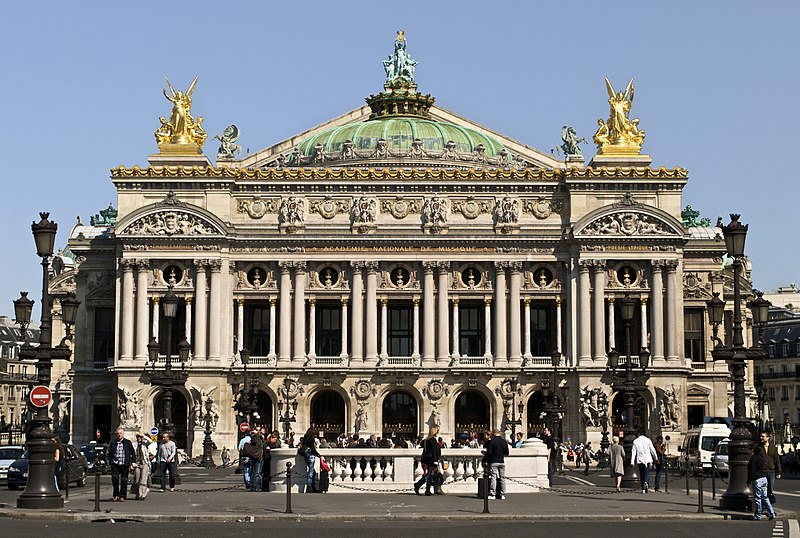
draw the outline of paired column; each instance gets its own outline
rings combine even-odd
[[[531,346],[531,298],[526,296],[523,300],[524,308],[524,350],[523,352],[524,364],[526,364],[532,359]]]
[[[348,311],[349,297],[341,297],[341,343],[340,348],[341,350],[340,357],[343,361],[348,359]]]
[[[269,351],[268,358],[271,362],[275,360],[276,356],[276,306],[277,300],[274,296],[269,298],[270,306]]]
[[[192,323],[193,319],[192,314],[192,308],[193,298],[187,295],[185,298],[185,313],[186,311],[184,332],[187,342],[191,343],[193,341],[193,337],[191,333],[192,329]]]
[[[556,297],[555,301],[556,323],[556,335],[555,350],[561,353],[562,351],[562,346],[561,344],[563,336],[562,322],[561,301],[561,297]]]
[[[249,349],[249,347],[244,340],[244,298],[236,298],[237,312],[237,325],[236,338],[238,349],[236,350],[237,352],[242,349],[246,347]]]
[[[412,352],[412,358],[414,361],[418,361],[420,357],[420,350],[419,341],[420,337],[419,324],[419,308],[420,300],[418,296],[412,298],[413,306],[413,316],[412,323],[413,329]]]
[[[678,285],[677,270],[677,260],[668,260],[665,264],[667,271],[666,302],[666,326],[662,329],[666,337],[666,357],[667,361],[677,360],[678,356],[678,337],[684,337],[678,334],[678,308],[682,306],[682,290]],[[681,295],[681,299],[679,302],[679,292]],[[682,307],[680,313],[682,317]]]
[[[151,332],[152,336],[158,339],[159,335],[160,307],[160,297],[155,295],[152,299],[152,325]]]
[[[120,261],[123,271],[122,300],[121,335],[120,360],[131,360],[133,357],[134,335],[134,276],[133,272],[135,261],[130,259],[123,259]]]
[[[315,307],[316,303],[316,298],[313,296],[309,298],[309,318],[308,325],[309,323],[308,340],[308,350],[307,357],[313,361],[316,357],[316,311]]]
[[[590,277],[589,273],[590,269],[593,265],[593,260],[579,260],[578,292],[578,361],[577,366],[584,364],[591,360],[591,316],[590,293]]]
[[[195,268],[195,291],[194,295],[195,301],[195,329],[193,345],[193,355],[195,359],[206,359],[207,355],[206,349],[207,337],[207,297],[206,293],[207,281],[207,260],[194,260]],[[239,343],[240,349],[243,344]]]
[[[459,324],[460,320],[459,311],[459,298],[455,296],[452,300],[452,351],[451,358],[456,359],[460,357],[459,349],[460,331]]]
[[[448,279],[449,267],[449,262],[445,262],[437,261],[438,279],[437,293],[438,307],[438,315],[437,338],[438,336],[437,362],[447,362],[450,356],[448,335],[450,330],[449,324],[448,307],[448,291],[449,283]]]
[[[605,362],[607,350],[605,348],[606,343],[605,332],[605,285],[606,279],[605,264],[605,260],[594,260],[593,271],[593,285],[592,308],[593,328],[592,332],[593,336],[593,360],[597,362]]]
[[[149,308],[148,297],[149,261],[144,259],[136,260],[136,324],[135,331],[136,335],[135,342],[135,359],[144,361],[148,358],[147,346],[149,339]]]
[[[305,298],[306,276],[306,263],[302,261],[295,261],[293,264],[295,270],[294,289],[294,311],[293,320],[294,324],[293,339],[293,360],[298,361],[302,364],[305,360],[306,356],[305,350],[306,344],[306,313]]]
[[[423,355],[423,359],[426,363],[431,364],[435,362],[435,316],[434,293],[435,283],[434,274],[435,262],[425,260],[422,264],[424,273],[423,282],[423,321],[425,333],[424,338]]]
[[[651,260],[651,299],[652,323],[650,330],[651,350],[653,361],[664,360],[664,319],[663,286],[663,273],[662,269],[664,265],[664,260]]]
[[[522,337],[521,333],[520,304],[520,300],[522,277],[521,271],[522,263],[517,261],[509,261],[510,279],[509,308],[509,324],[510,332],[509,355],[509,360],[517,362],[521,361],[521,345]]]
[[[367,272],[366,299],[366,345],[366,354],[365,361],[377,362],[378,354],[378,328],[377,323],[378,319],[377,304],[377,276],[378,262],[374,261],[366,261],[365,265]]]
[[[484,340],[485,338],[484,347],[485,351],[484,356],[487,360],[491,360],[493,356],[492,353],[492,341],[491,337],[492,329],[491,320],[492,322],[491,313],[491,307],[492,299],[489,295],[484,298]]]
[[[278,361],[285,365],[291,361],[291,274],[292,261],[282,261],[278,263],[280,271],[279,298],[280,311],[279,328],[280,333]]]
[[[381,324],[380,329],[381,333],[380,342],[380,357],[383,361],[388,358],[388,351],[387,347],[388,343],[388,297],[381,297],[380,301],[381,307]]]
[[[363,360],[364,356],[363,352],[364,332],[364,317],[363,278],[362,269],[365,262],[357,261],[350,262],[352,270],[352,286],[351,290],[352,298],[352,350],[351,359]]]
[[[648,301],[647,297],[640,297],[641,311],[641,318],[640,323],[641,329],[640,348],[649,348],[648,338],[647,309],[647,305]]]
[[[495,360],[507,360],[507,329],[506,325],[507,319],[506,296],[506,275],[505,270],[509,262],[495,262],[495,292],[494,301],[495,305],[494,328],[495,351],[494,356]]]
[[[609,349],[616,349],[615,334],[616,329],[615,326],[615,297],[608,297],[608,325],[609,329],[608,340],[608,345]]]
[[[222,279],[221,274],[222,260],[214,259],[209,262],[211,272],[209,298],[208,351],[208,360],[220,360],[221,342],[221,317],[222,313],[221,294]]]

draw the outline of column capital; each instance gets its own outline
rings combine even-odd
[[[588,259],[582,259],[578,261],[578,265],[580,272],[584,273],[584,272],[588,273],[590,268],[594,266],[594,260]]]
[[[197,269],[202,270],[204,270],[209,264],[209,260],[207,259],[195,259],[194,258],[193,263]]]
[[[137,267],[138,272],[150,271],[150,259],[137,258],[132,260],[133,264]]]
[[[640,297],[640,299],[641,305],[647,305],[648,301],[648,298],[644,296]]]
[[[492,297],[488,296],[485,296],[484,299],[484,305],[487,307],[491,306],[492,302]]]
[[[237,298],[236,300],[237,306],[243,306],[245,301],[244,298]]]
[[[354,273],[359,273],[359,275],[362,269],[363,269],[365,265],[365,261],[350,261],[349,264],[352,269]]]
[[[124,258],[120,260],[120,265],[123,269],[123,271],[128,272],[132,272],[134,267],[137,265],[137,260],[129,258]]]
[[[604,271],[606,266],[607,260],[603,259],[595,259],[593,260],[592,261],[592,267],[594,268],[595,272]]]
[[[500,270],[504,269],[508,267],[509,262],[505,261],[494,261],[494,265],[496,269]]]
[[[436,266],[436,262],[434,261],[423,261],[422,264],[423,269],[425,274],[432,274]]]
[[[458,297],[456,296],[455,296],[451,298],[451,300],[454,306],[456,306],[458,305],[460,301]]]
[[[273,296],[274,297],[270,297],[269,300],[270,306],[275,306],[277,303],[277,298]]]
[[[420,302],[421,302],[419,297],[417,296],[416,296],[412,298],[412,302],[414,306],[419,306]]]
[[[193,300],[193,297],[191,296],[185,296],[184,299],[187,306],[191,305]]]
[[[289,261],[283,260],[278,262],[278,265],[280,270],[282,274],[289,274],[293,265],[293,262]]]
[[[665,266],[668,272],[676,272],[678,267],[678,261],[673,259],[674,260],[665,260],[664,266]]]
[[[609,304],[614,305],[615,303],[616,298],[614,296],[610,296],[606,298],[608,299]]]
[[[213,272],[220,272],[222,267],[222,260],[220,259],[210,259],[212,260],[208,260],[208,264]]]
[[[523,298],[523,302],[526,306],[530,305],[531,301],[531,298],[528,296],[524,296]]]
[[[154,305],[158,305],[160,301],[160,296],[155,296],[151,298],[153,299],[152,300]]]
[[[651,259],[650,262],[652,268],[658,270],[662,269],[665,265],[666,264],[666,260],[660,259]]]
[[[377,272],[378,266],[378,262],[376,261],[366,261],[365,260],[364,265],[367,270],[368,274],[374,274]]]
[[[309,304],[313,307],[316,303],[316,297],[314,296],[309,296],[308,299]]]
[[[506,263],[509,269],[510,269],[512,273],[516,273],[519,272],[522,268],[522,262],[520,261],[510,261]]]
[[[342,306],[346,306],[345,307],[349,304],[349,298],[346,296],[342,296],[341,299]]]
[[[302,273],[306,272],[307,269],[307,265],[305,261],[295,261],[291,262],[293,268],[295,269],[296,273]]]
[[[562,300],[560,296],[556,296],[555,298],[555,302],[557,306],[560,306],[562,302]]]
[[[440,274],[445,273],[443,272],[448,272],[450,268],[450,262],[444,261],[436,261],[436,266]]]

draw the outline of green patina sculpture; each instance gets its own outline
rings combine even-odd
[[[586,139],[582,137],[579,137],[573,127],[569,126],[562,126],[562,137],[563,143],[560,147],[566,156],[575,155],[582,156],[582,152],[579,146],[580,142],[587,143]]]
[[[412,84],[415,82],[414,78],[414,74],[417,62],[410,57],[406,51],[406,41],[404,37],[404,32],[401,30],[397,32],[397,37],[394,46],[394,54],[389,56],[387,60],[383,60],[383,64],[386,74],[386,84],[390,85],[394,82],[404,82]]]
[[[707,226],[705,227],[711,226],[711,222],[709,218],[700,218],[700,212],[692,209],[691,205],[687,205],[685,209],[681,212],[682,222],[684,227]]]
[[[118,213],[116,209],[110,203],[107,209],[99,211],[99,215],[95,215],[90,217],[90,226],[115,226]]]

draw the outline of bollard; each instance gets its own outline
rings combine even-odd
[[[100,512],[100,506],[99,502],[100,492],[100,478],[99,459],[100,458],[96,457],[94,466],[95,482],[95,505],[93,511],[96,512]]]
[[[669,460],[665,460],[664,471],[664,491],[665,493],[669,493],[668,489],[669,477],[670,472],[669,465],[665,462]]]
[[[489,481],[489,465],[484,462],[483,485],[483,493],[484,505],[482,513],[486,514],[490,514],[489,507],[489,501],[488,497],[489,489],[488,485]]]
[[[68,462],[65,460],[65,494],[65,500],[69,500],[69,483],[70,481],[69,466]]]
[[[292,464],[289,462],[287,462],[286,467],[287,467],[286,474],[286,487],[287,485],[286,506],[285,513],[291,514],[292,512],[291,504],[292,474]]]
[[[686,483],[686,495],[688,496],[690,495],[689,484],[689,475],[690,471],[688,463],[688,458],[687,458],[685,467]]]
[[[697,513],[704,513],[703,504],[703,493],[704,495],[703,486],[704,472],[701,468],[701,470],[698,474],[698,508]]]
[[[712,500],[716,500],[716,490],[715,483],[716,473],[715,456],[712,456],[711,460],[712,486]]]

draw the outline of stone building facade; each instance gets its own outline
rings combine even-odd
[[[567,383],[562,438],[599,441],[606,413],[612,430],[620,429],[622,404],[611,387],[608,350],[625,350],[625,327],[620,317],[619,300],[627,295],[638,303],[629,331],[634,356],[644,346],[653,356],[638,408],[642,426],[677,438],[704,415],[729,416],[729,376],[726,366],[712,363],[705,302],[716,291],[726,294],[721,230],[708,226],[685,226],[681,219],[682,191],[689,175],[685,169],[652,168],[647,154],[603,151],[586,164],[578,151],[559,160],[436,106],[431,96],[418,93],[412,71],[392,80],[364,106],[261,151],[236,159],[233,139],[226,139],[214,166],[202,152],[196,123],[189,142],[175,135],[174,117],[159,130],[160,152],[149,157],[149,167],[116,167],[110,176],[118,192],[116,221],[74,226],[68,243],[77,260],[73,275],[80,305],[75,344],[73,438],[79,443],[120,423],[126,430],[149,430],[163,414],[160,389],[152,385],[147,346],[154,337],[161,349],[157,367],[162,369],[169,339],[175,364],[178,344],[184,337],[191,347],[185,386],[177,389],[172,412],[179,444],[195,455],[200,451],[205,399],[212,398],[214,439],[219,447],[234,445],[241,419],[232,407],[245,379],[240,349],[251,350],[247,370],[257,410],[251,421],[274,429],[319,430],[332,439],[342,434],[416,437],[436,423],[446,439],[494,427],[507,428],[510,414],[522,410],[518,429],[533,435],[545,424],[542,385]],[[170,287],[181,299],[170,335],[158,302]],[[293,422],[280,422],[293,402],[297,405]],[[550,361],[554,351],[561,357],[555,375]]]

